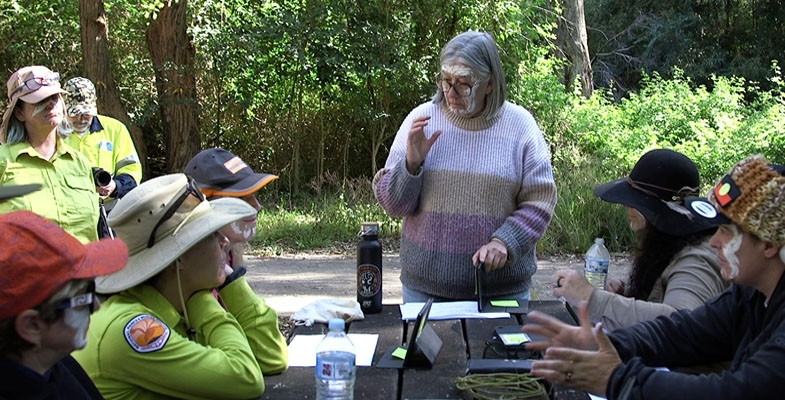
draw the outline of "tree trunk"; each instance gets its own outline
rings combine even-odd
[[[582,95],[587,98],[591,97],[593,90],[592,70],[587,41],[587,35],[583,0],[560,0],[563,8],[563,16],[559,20],[557,32],[557,39],[569,65],[565,68],[564,83],[567,92],[572,92],[576,77],[580,77]]]
[[[198,109],[194,71],[195,50],[187,33],[186,17],[188,8],[187,0],[164,0],[164,6],[152,17],[147,33],[147,43],[154,68],[165,143],[166,167],[169,173],[183,172],[188,161],[201,149],[201,139],[199,130]]]
[[[94,83],[99,101],[97,103],[99,113],[118,119],[125,124],[131,135],[146,177],[148,169],[146,146],[141,128],[133,123],[122,103],[121,98],[112,73],[108,39],[108,27],[103,0],[79,0],[81,35],[81,42],[83,61],[83,75]]]

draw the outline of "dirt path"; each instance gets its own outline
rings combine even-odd
[[[331,255],[298,254],[280,257],[263,257],[245,256],[248,272],[246,276],[257,294],[265,298],[266,302],[281,315],[289,315],[310,303],[323,298],[356,299],[356,261],[353,256]],[[538,270],[533,278],[532,299],[552,299],[553,275],[556,270],[564,268],[583,270],[583,259],[576,257],[543,257],[538,262]],[[397,254],[388,254],[383,257],[383,304],[401,304],[400,260]],[[614,255],[611,261],[610,276],[621,277],[625,276],[629,268],[630,260],[627,255]]]

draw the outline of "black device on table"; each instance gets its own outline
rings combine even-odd
[[[522,332],[520,325],[495,326],[492,339],[486,342],[486,347],[481,358],[473,358],[468,361],[467,368],[467,374],[503,372],[512,372],[516,373],[527,372],[531,369],[531,364],[533,360],[541,359],[541,354],[536,351],[527,350],[525,345],[530,342],[548,340],[540,335],[532,335]]]
[[[521,300],[514,299],[506,300],[509,302],[515,302],[515,305],[495,305],[494,302],[503,302],[504,300],[491,300],[487,298],[485,291],[485,282],[486,270],[484,262],[479,262],[475,267],[475,282],[478,310],[480,312],[505,312],[513,314],[526,314],[528,311],[528,301],[521,304]]]
[[[405,348],[405,357],[402,359],[393,355],[399,347],[393,348],[385,353],[384,355],[376,365],[377,368],[431,368],[443,345],[442,341],[433,329],[428,323],[428,318],[434,299],[430,298],[424,305],[420,311],[415,321],[414,328],[409,340],[408,344]]]

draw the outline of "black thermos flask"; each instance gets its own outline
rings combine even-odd
[[[361,238],[358,244],[357,259],[357,300],[360,305],[363,312],[370,314],[382,312],[382,248],[378,238],[378,230],[379,224],[375,222],[361,223],[361,230],[358,234]]]

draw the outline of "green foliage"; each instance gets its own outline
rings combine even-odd
[[[770,89],[765,80],[769,73],[768,68],[772,60],[782,61],[785,54],[785,41],[781,40],[785,32],[782,17],[785,13],[785,3],[779,0],[747,0],[720,2],[705,0],[670,0],[653,2],[648,0],[601,0],[587,3],[585,8],[589,43],[595,77],[595,84],[600,87],[612,87],[620,97],[640,87],[641,71],[648,75],[657,72],[667,78],[676,66],[698,84],[710,86],[714,75],[730,77],[737,76],[763,84],[764,91]]]
[[[276,254],[317,249],[344,253],[351,250],[356,244],[361,222],[371,221],[380,222],[380,241],[388,248],[397,248],[402,220],[388,216],[376,202],[368,179],[356,179],[342,183],[333,176],[315,196],[296,198],[290,195],[284,195],[275,203],[275,193],[265,192],[266,204],[273,204],[263,209],[258,218],[258,234],[252,242],[254,250],[267,254]]]
[[[222,146],[239,155],[256,170],[274,173],[282,177],[263,191],[269,206],[261,217],[255,246],[274,252],[354,245],[360,221],[381,221],[385,243],[396,242],[402,221],[388,217],[377,205],[370,190],[370,178],[387,156],[387,149],[405,114],[432,95],[440,48],[455,34],[470,29],[490,31],[498,41],[508,84],[508,98],[532,111],[549,142],[560,197],[551,226],[539,246],[541,253],[582,253],[596,235],[605,237],[612,251],[625,251],[633,242],[623,207],[598,201],[591,191],[597,184],[625,176],[644,151],[665,146],[684,152],[698,163],[706,188],[732,164],[748,154],[760,153],[777,162],[785,163],[785,84],[776,58],[784,54],[781,1],[732,2],[723,8],[704,0],[658,2],[606,0],[586,5],[595,80],[604,86],[588,99],[565,91],[559,80],[562,67],[551,44],[557,16],[545,0],[429,0],[364,0],[360,1],[310,0],[256,1],[244,0],[190,2],[190,33],[195,47],[201,133],[204,147]],[[64,79],[82,73],[78,2],[59,0],[0,0],[0,63],[6,75],[24,65],[42,64],[60,72]],[[131,118],[143,128],[154,167],[163,170],[159,155],[163,153],[154,74],[147,50],[146,29],[162,3],[158,0],[106,2],[112,70]]]

